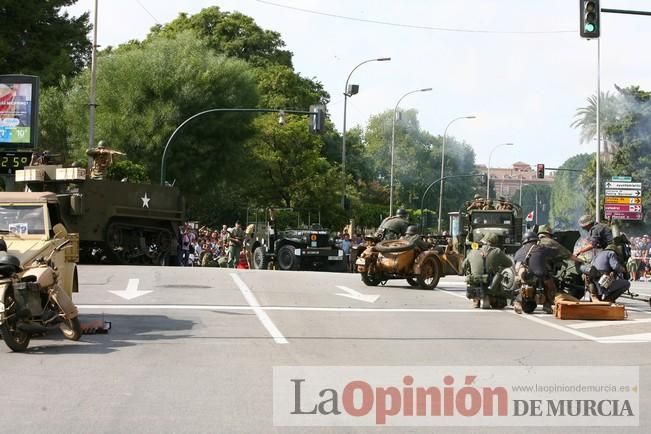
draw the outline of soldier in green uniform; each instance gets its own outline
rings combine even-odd
[[[397,210],[396,216],[391,216],[384,219],[380,225],[375,235],[380,240],[385,240],[398,239],[405,234],[409,225],[408,220],[408,214],[406,210],[402,208]]]
[[[513,209],[513,205],[504,197],[503,196],[499,196],[498,200],[499,202],[495,208],[497,210],[511,210]]]
[[[467,208],[467,212],[475,209],[479,210],[483,209],[484,205],[485,205],[484,200],[479,194],[475,194],[473,199],[472,201]]]
[[[230,232],[228,239],[228,268],[236,268],[237,264],[239,261],[240,252],[243,242],[245,235],[244,231],[241,229],[241,225],[238,220]]]
[[[484,210],[495,210],[495,208],[491,199],[487,199],[483,208],[481,209]]]
[[[496,235],[492,233],[487,233],[480,242],[483,244],[480,248],[471,250],[464,261],[462,266],[467,276],[466,280],[467,286],[467,297],[473,301],[473,307],[477,308],[481,307],[488,310],[491,306],[488,291],[497,284],[500,284],[499,273],[502,269],[513,266],[511,259],[500,249],[493,246],[498,240]]]

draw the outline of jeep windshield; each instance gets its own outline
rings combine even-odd
[[[476,212],[472,214],[472,223],[473,227],[488,226],[500,226],[511,225],[513,222],[513,216],[511,212],[482,212],[476,213]]]
[[[7,233],[13,233],[21,236],[26,235],[43,235],[45,232],[45,222],[44,207],[41,205],[0,205],[0,232]]]

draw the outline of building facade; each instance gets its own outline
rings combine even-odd
[[[528,185],[551,185],[554,181],[554,171],[545,171],[545,177],[542,179],[537,178],[535,167],[523,162],[516,162],[509,168],[499,168],[491,167],[490,172],[490,180],[493,190],[497,196],[503,196],[507,198],[511,198],[513,202],[518,203],[519,197],[512,197],[519,192],[521,186]],[[475,168],[478,173],[487,173],[488,169],[486,165],[476,165]]]

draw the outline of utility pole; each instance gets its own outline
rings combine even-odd
[[[97,52],[97,37],[98,15],[98,0],[95,0],[94,5],[94,13],[93,36],[92,46],[91,69],[91,76],[89,102],[89,149],[93,149],[95,146],[95,133],[94,129],[95,125],[96,95],[96,86]],[[88,157],[89,170],[92,166],[92,157]]]

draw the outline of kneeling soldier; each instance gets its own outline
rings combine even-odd
[[[467,286],[467,297],[473,300],[473,307],[477,308],[481,307],[488,310],[491,306],[488,291],[495,288],[492,287],[500,284],[499,274],[501,270],[512,266],[513,264],[510,258],[497,247],[491,246],[497,243],[497,235],[490,233],[485,235],[480,242],[483,244],[480,248],[471,250],[463,263],[463,268],[467,276],[466,280]]]

